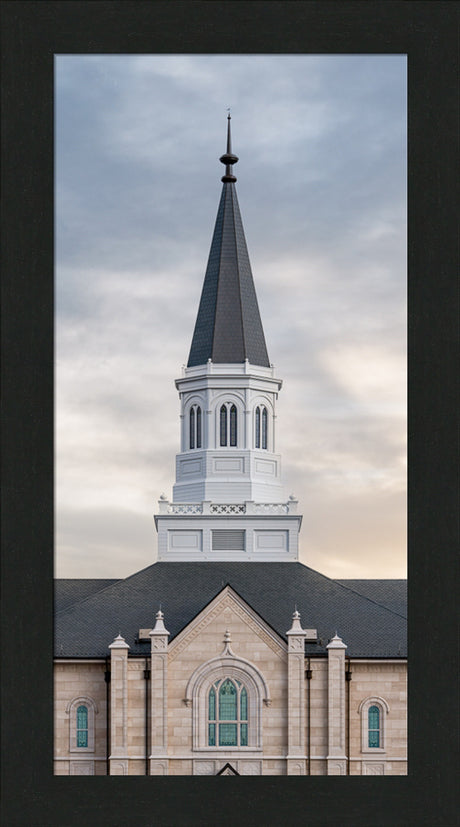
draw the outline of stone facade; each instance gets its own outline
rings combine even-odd
[[[346,646],[337,635],[329,644],[326,657],[304,658],[304,646],[307,630],[302,629],[297,611],[287,634],[288,646],[230,587],[226,587],[171,643],[160,611],[144,657],[129,656],[129,648],[120,634],[108,648],[108,660],[57,660],[55,670],[55,773],[61,775],[84,774],[101,775],[217,775],[228,762],[239,775],[406,775],[406,664],[404,660],[353,660],[346,657]],[[248,697],[247,744],[229,747],[208,745],[208,700],[210,688],[224,678],[246,688]],[[79,704],[88,707],[88,734],[86,747],[75,746],[76,710]],[[368,748],[368,711],[371,704],[381,710],[379,748]],[[110,683],[105,679],[110,668]]]

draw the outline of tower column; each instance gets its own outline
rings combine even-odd
[[[168,775],[167,747],[168,743],[167,732],[167,689],[168,641],[169,633],[165,628],[163,620],[164,616],[160,609],[156,615],[156,624],[150,633],[151,643],[151,733],[150,756],[150,775]]]
[[[288,715],[288,742],[287,775],[306,775],[305,734],[305,679],[304,675],[306,631],[300,626],[300,613],[296,610],[293,615],[293,621],[291,629],[287,632],[288,640],[288,697],[287,701]]]
[[[110,707],[110,754],[109,758],[110,768],[110,775],[128,775],[128,681],[127,666],[129,646],[121,635],[118,635],[109,647],[111,654]]]
[[[345,722],[346,718],[345,709],[345,651],[347,647],[337,633],[327,646],[328,654],[328,742],[327,775],[345,775],[347,758],[345,747]]]

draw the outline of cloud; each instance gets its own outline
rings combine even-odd
[[[302,545],[325,573],[371,576],[374,571],[400,571],[405,562],[405,199],[405,56],[67,55],[56,58],[56,451],[58,528],[56,550],[61,575],[77,576],[84,559],[87,575],[118,576],[132,572],[131,560],[153,561],[155,541],[151,518],[159,493],[171,494],[179,438],[178,397],[173,383],[188,355],[220,193],[222,168],[217,159],[225,148],[226,106],[231,106],[238,193],[269,353],[284,384],[278,406],[278,440],[287,492],[294,490],[305,509]]]

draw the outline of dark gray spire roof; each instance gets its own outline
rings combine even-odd
[[[236,179],[232,167],[239,159],[231,152],[230,115],[228,122],[227,151],[219,160],[226,165],[226,174],[222,177],[223,185],[200,303],[188,361],[188,367],[204,364],[210,359],[216,363],[242,363],[247,359],[252,364],[269,367],[269,360],[257,300],[235,186]]]

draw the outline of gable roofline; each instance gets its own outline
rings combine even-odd
[[[219,598],[223,596],[225,592],[235,599],[235,602],[243,604],[244,608],[248,608],[262,626],[270,630],[272,636],[282,651],[286,651],[287,642],[273,626],[258,612],[250,604],[247,599],[243,598],[229,582],[224,585],[219,590],[189,621],[185,623],[177,633],[170,639],[168,649],[172,653],[174,650],[174,642],[178,641],[180,634],[185,638],[188,628],[197,621],[200,616],[205,614],[214,602],[218,602]]]

